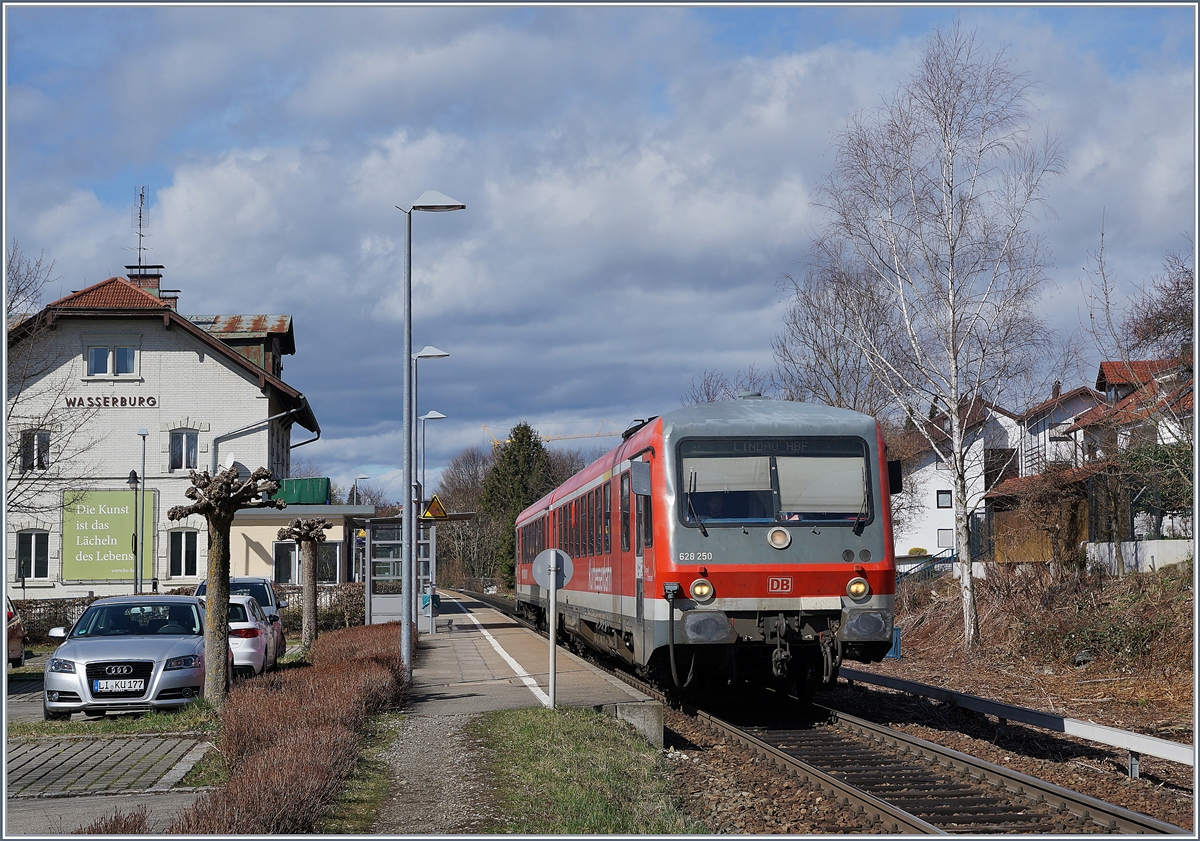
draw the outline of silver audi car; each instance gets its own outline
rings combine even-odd
[[[90,605],[68,633],[63,627],[50,629],[49,637],[65,640],[46,661],[44,685],[44,719],[64,720],[76,711],[99,716],[106,712],[140,711],[180,707],[203,695],[205,679],[204,612],[201,601],[193,596],[135,595],[100,599]],[[232,653],[227,650],[228,674],[232,675]]]

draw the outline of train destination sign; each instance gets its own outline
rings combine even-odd
[[[64,491],[62,565],[62,576],[64,581],[94,581],[133,580],[135,557],[133,543],[135,519],[135,495],[141,504],[142,491],[94,490],[93,491]],[[154,529],[155,490],[146,489],[144,495],[146,511],[142,512],[142,526],[144,537],[143,579],[148,581],[153,577],[152,560],[155,556]]]

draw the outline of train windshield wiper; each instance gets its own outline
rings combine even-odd
[[[854,536],[861,536],[867,522],[869,497],[865,479],[864,478],[863,501],[859,513],[856,515],[853,530]]]
[[[697,472],[691,471],[689,478],[689,487],[686,493],[686,498],[688,510],[691,516],[697,523],[702,536],[707,538],[709,535],[701,519],[695,511],[692,502],[692,493],[694,493],[697,483]]]

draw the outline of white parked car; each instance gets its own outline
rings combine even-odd
[[[233,653],[235,673],[241,676],[254,676],[274,668],[278,658],[282,653],[277,650],[276,636],[272,624],[255,598],[247,595],[231,595],[228,608],[229,642]]]
[[[276,636],[276,648],[281,658],[286,651],[286,640],[282,621],[279,617],[279,612],[288,606],[288,601],[277,599],[272,580],[264,577],[230,577],[230,595],[247,595],[255,597],[263,611],[271,622]],[[193,594],[203,599],[206,594],[207,581],[201,581]]]

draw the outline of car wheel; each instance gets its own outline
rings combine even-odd
[[[47,706],[45,701],[43,701],[43,716],[45,721],[64,721],[69,719],[72,714],[69,712],[65,712],[51,711]]]

